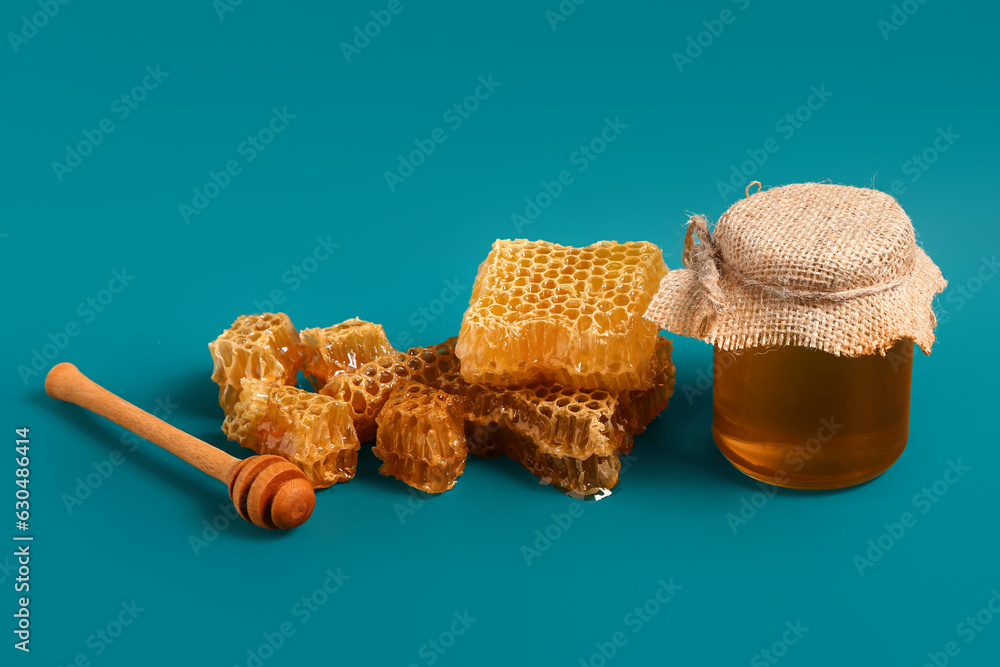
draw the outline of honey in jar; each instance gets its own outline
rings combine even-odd
[[[893,345],[884,357],[877,354],[852,358],[798,346],[754,348],[733,351],[715,350],[713,399],[713,437],[720,450],[742,473],[774,485],[803,489],[835,489],[868,481],[888,469],[902,453],[907,442],[913,343],[904,339]]]
[[[672,333],[699,338],[715,346],[712,433],[719,449],[739,471],[770,484],[803,489],[830,489],[860,484],[885,472],[902,453],[907,442],[913,348],[929,353],[934,339],[933,297],[947,286],[939,269],[917,244],[912,222],[893,197],[875,190],[830,184],[807,183],[783,186],[749,195],[729,208],[710,232],[706,218],[694,215],[689,221],[683,257],[685,267],[668,273],[644,316]]]

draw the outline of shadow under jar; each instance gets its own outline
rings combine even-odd
[[[904,451],[908,435],[911,375],[914,346],[910,339],[900,339],[883,355],[844,357],[805,347],[787,346],[726,351],[716,348],[714,355],[713,436],[718,448],[738,469],[753,478],[782,487],[819,490],[847,487],[869,481],[887,470]]]

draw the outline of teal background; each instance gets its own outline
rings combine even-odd
[[[254,665],[249,655],[286,621],[296,630],[264,664],[508,665],[774,664],[758,653],[781,641],[788,622],[809,629],[780,659],[781,665],[923,665],[954,640],[956,665],[998,665],[1000,617],[969,638],[957,626],[984,608],[1000,583],[996,503],[996,281],[997,11],[995,3],[910,1],[907,21],[885,38],[878,23],[892,18],[892,2],[585,2],[553,29],[545,15],[558,0],[493,4],[410,1],[349,64],[340,49],[386,2],[243,2],[220,16],[212,2],[69,2],[15,52],[9,38],[40,5],[12,0],[0,9],[3,135],[0,260],[9,301],[3,348],[3,506],[13,502],[13,430],[31,427],[32,653],[13,651],[11,546],[0,551],[4,664],[70,665],[81,654],[94,665]],[[697,341],[675,340],[678,390],[669,408],[635,444],[635,459],[611,499],[583,504],[541,485],[512,461],[472,459],[454,491],[425,501],[377,471],[377,459],[363,451],[356,480],[319,493],[314,518],[292,533],[274,534],[218,517],[228,501],[222,486],[113,424],[44,396],[41,377],[54,362],[67,361],[145,410],[171,405],[169,422],[235,454],[247,454],[224,439],[206,344],[242,313],[260,310],[276,289],[297,326],[325,326],[355,315],[382,323],[394,343],[430,344],[457,332],[478,264],[494,239],[520,236],[578,245],[608,238],[658,242],[670,267],[678,266],[687,212],[716,217],[743,193],[717,187],[770,138],[780,146],[752,176],[768,186],[819,180],[895,191],[950,285],[937,304],[941,319],[934,355],[915,360],[910,445],[890,472],[862,487],[831,493],[776,492],[735,534],[726,517],[766,495],[725,461],[711,441],[711,392],[683,392],[704,385],[712,349]],[[383,174],[440,126],[448,139],[391,192]],[[232,159],[242,171],[187,225],[178,208]],[[908,510],[917,522],[862,577],[853,560]],[[531,224],[517,229],[510,217],[567,168],[575,179]],[[60,182],[51,165],[108,117],[115,129]],[[296,116],[251,163],[238,146],[268,123],[274,107]],[[455,130],[442,118],[489,74],[501,85]],[[628,128],[582,173],[570,159],[618,117]],[[912,499],[958,461],[971,469],[924,514]],[[294,606],[338,569],[350,579],[303,623]],[[529,567],[521,550],[575,504],[578,517]],[[680,72],[673,59],[726,8],[734,19]],[[168,74],[124,120],[111,107],[158,65]],[[18,373],[70,321],[80,330],[36,376]],[[91,638],[133,600],[144,611],[110,646]],[[778,121],[808,101],[812,85],[832,95],[789,137]],[[85,500],[67,507],[66,498],[117,449],[120,463]],[[671,579],[683,588],[637,631],[634,610]],[[86,306],[122,268],[134,278],[99,314]],[[441,654],[428,646],[465,612],[477,620]],[[318,247],[317,236],[339,245],[304,281],[293,272]],[[912,162],[949,128],[958,136],[925,171]],[[214,518],[225,528],[196,553],[191,543]],[[608,660],[597,651],[620,630],[628,641]]]

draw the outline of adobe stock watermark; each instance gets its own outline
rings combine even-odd
[[[9,555],[4,558],[3,563],[0,563],[0,585],[6,583],[13,575],[18,573],[18,565],[16,562],[12,563]]]
[[[227,14],[232,13],[238,6],[242,5],[243,0],[213,0],[212,6],[215,11],[220,22],[224,21]]]
[[[980,258],[980,263],[975,272],[963,280],[952,280],[944,293],[944,299],[948,305],[952,306],[952,310],[942,310],[938,320],[938,325],[943,325],[950,321],[952,314],[962,311],[996,276],[1000,270],[1000,266],[994,253],[988,258],[984,256]]]
[[[274,140],[276,136],[284,131],[292,120],[296,118],[296,114],[289,113],[286,106],[280,110],[276,107],[272,108],[272,115],[265,125],[254,133],[249,135],[235,147],[238,157],[227,161],[219,171],[209,170],[208,179],[201,187],[193,187],[193,196],[190,202],[181,202],[178,207],[181,217],[185,224],[190,224],[192,218],[200,215],[231,183],[233,179],[241,173],[245,165],[252,163]]]
[[[727,26],[734,23],[738,15],[731,8],[724,8],[717,18],[702,21],[704,29],[694,35],[689,35],[686,40],[686,45],[683,53],[678,51],[673,52],[672,59],[679,73],[683,73],[685,68],[692,64],[721,37]],[[752,0],[731,0],[741,12],[749,8]]]
[[[218,540],[222,533],[226,531],[234,523],[239,523],[243,520],[232,502],[223,502],[218,504],[219,512],[210,520],[206,519],[202,521],[202,530],[197,534],[193,533],[188,536],[188,544],[196,558],[206,549]]]
[[[879,30],[883,38],[883,40],[887,42],[892,34],[899,31],[920,8],[922,5],[926,4],[927,0],[904,0],[900,3],[891,5],[891,10],[888,19],[881,18],[876,22],[876,26]]]
[[[19,53],[21,48],[37,35],[60,11],[62,7],[69,4],[70,0],[38,0],[37,4],[39,11],[21,17],[21,24],[18,32],[7,32],[8,40],[15,54]]]
[[[458,639],[464,635],[478,619],[470,615],[468,608],[460,613],[456,611],[452,613],[452,618],[446,629],[420,646],[416,652],[422,663],[410,663],[408,667],[420,667],[421,664],[429,667],[433,665],[446,654],[449,649],[454,646]]]
[[[91,323],[114,302],[123,291],[131,284],[135,277],[127,272],[123,266],[121,270],[111,270],[111,277],[104,286],[78,303],[74,311],[78,319],[69,319],[55,331],[47,334],[47,340],[40,347],[32,348],[29,353],[30,359],[15,368],[24,386],[28,386],[29,382],[48,370],[71,343],[73,339],[81,334],[85,326]]]
[[[908,177],[909,183],[915,183],[940,159],[941,155],[949,150],[961,136],[953,131],[950,125],[946,128],[937,127],[937,134],[929,146],[919,153],[913,155],[901,165],[902,174]],[[907,186],[903,179],[894,179],[890,184],[890,191],[892,195],[898,198],[908,190]]]
[[[627,646],[631,638],[644,630],[648,625],[677,595],[683,589],[682,585],[674,583],[672,576],[666,580],[661,578],[657,582],[658,587],[648,599],[634,607],[624,615],[622,622],[623,628],[613,632],[606,641],[594,642],[594,652],[578,660],[579,667],[604,667],[619,654],[620,650]]]
[[[112,117],[104,117],[92,128],[85,128],[81,130],[83,138],[73,145],[65,145],[65,155],[62,162],[55,160],[51,164],[55,177],[60,184],[66,176],[82,165],[84,159],[93,153],[117,127]],[[145,68],[146,73],[138,84],[113,99],[109,106],[110,113],[120,122],[126,120],[141,103],[146,100],[150,92],[157,89],[170,72],[161,71],[161,67],[158,63],[155,67],[151,66]]]
[[[808,632],[810,628],[802,626],[801,619],[794,622],[786,621],[784,630],[780,639],[776,640],[768,647],[754,654],[750,660],[751,667],[766,667],[777,664],[780,660],[788,654],[790,648],[796,645],[803,636]]]
[[[410,328],[401,332],[389,342],[395,349],[402,350],[408,349],[416,344],[413,335],[424,333],[430,326],[447,312],[453,309],[456,303],[464,306],[470,293],[468,285],[461,283],[457,277],[443,280],[441,291],[426,303],[420,306],[408,316],[407,323]]]
[[[961,459],[949,460],[940,478],[929,485],[924,487],[911,498],[911,505],[918,513],[904,511],[895,522],[883,524],[883,532],[875,538],[867,540],[865,551],[853,556],[853,563],[859,575],[862,576],[877,563],[918,523],[919,515],[926,515],[947,494],[952,487],[960,481],[971,468],[962,464]]]
[[[491,422],[487,424],[477,424],[471,431],[466,433],[467,441],[469,448],[469,453],[471,454],[480,452],[489,445],[494,435],[501,431],[501,425],[497,422]]]
[[[527,566],[531,567],[534,561],[551,549],[552,545],[568,532],[577,520],[584,515],[584,505],[582,501],[574,501],[569,504],[565,512],[549,514],[553,521],[543,528],[534,530],[533,542],[521,544],[520,552]]]
[[[74,479],[75,484],[71,490],[61,494],[60,499],[68,514],[71,515],[101,487],[108,481],[118,468],[127,462],[126,454],[130,454],[136,451],[140,443],[139,437],[127,430],[122,430],[119,440],[122,449],[114,449],[104,457],[91,462],[90,469]],[[165,422],[181,407],[172,402],[169,396],[155,398],[154,406],[149,412]]]
[[[373,10],[369,13],[373,19],[361,25],[355,25],[351,42],[340,42],[339,47],[349,65],[354,58],[370,45],[372,40],[378,37],[384,29],[388,27],[395,17],[402,13],[405,8],[402,0],[389,0],[384,9]],[[407,0],[408,4],[413,0]]]
[[[752,176],[767,163],[770,157],[779,151],[783,144],[779,142],[778,137],[772,136],[767,138],[759,148],[752,148],[745,151],[748,158],[737,165],[735,163],[730,166],[730,174],[727,181],[718,180],[716,186],[720,197],[726,200],[734,193],[743,193]],[[785,141],[791,140],[795,135],[828,101],[835,94],[827,90],[824,83],[818,87],[814,85],[809,88],[810,93],[804,103],[777,119],[773,127],[778,136]]]
[[[744,496],[740,498],[740,506],[737,512],[730,512],[725,515],[725,519],[734,536],[754,518],[778,492],[778,487],[787,483],[790,477],[790,472],[799,472],[827,445],[834,440],[844,427],[834,416],[820,419],[820,424],[815,434],[807,439],[801,444],[787,449],[783,459],[785,468],[777,468],[771,477],[775,485],[768,484],[759,480],[754,483],[760,489],[748,497]]]
[[[510,215],[510,219],[517,232],[521,233],[523,229],[531,225],[564,193],[567,188],[576,182],[573,168],[560,170],[551,181],[545,180],[540,181],[540,190],[534,195],[525,198],[525,205],[523,209]],[[585,172],[608,148],[611,144],[617,141],[629,125],[621,121],[618,115],[613,120],[609,117],[604,118],[604,126],[597,135],[587,142],[581,145],[568,156],[569,165],[574,168],[577,175]]]
[[[555,10],[547,9],[544,13],[544,17],[547,21],[552,31],[556,30],[560,23],[565,22],[569,17],[575,13],[577,7],[584,4],[587,0],[561,0]]]
[[[390,191],[395,193],[396,188],[412,176],[419,167],[423,165],[430,156],[434,154],[439,146],[448,140],[450,134],[442,127],[435,127],[426,138],[418,138],[413,141],[415,148],[405,155],[398,154],[396,169],[384,171],[384,178]],[[448,107],[442,114],[442,119],[453,132],[458,130],[485,101],[489,99],[503,83],[493,80],[493,74],[478,76],[478,84],[470,95]]]
[[[316,246],[300,260],[294,263],[282,273],[280,279],[282,284],[287,286],[287,291],[283,288],[273,288],[264,300],[253,300],[254,313],[278,312],[280,306],[286,302],[288,294],[296,291],[319,270],[320,266],[327,261],[341,245],[331,240],[331,235],[316,236]]]
[[[342,573],[339,567],[335,570],[327,569],[325,573],[326,577],[318,587],[292,605],[289,612],[291,618],[278,624],[273,631],[266,631],[261,634],[262,643],[247,648],[245,652],[246,657],[242,664],[246,667],[260,667],[273,658],[276,654],[297,631],[293,618],[298,621],[299,626],[306,624],[327,604],[332,596],[339,592],[350,577]],[[234,663],[234,667],[240,667],[240,663]]]
[[[406,521],[425,505],[427,499],[434,495],[407,486],[408,497],[405,503],[397,502],[393,504],[393,510],[400,524],[405,525]]]
[[[675,390],[675,396],[678,392],[683,395],[689,407],[693,405],[695,399],[703,396],[707,393],[712,391],[713,383],[718,378],[735,363],[735,357],[731,354],[715,355],[711,361],[704,367],[698,369],[695,374],[694,382],[687,382]]]
[[[114,612],[111,620],[96,630],[86,638],[85,645],[89,652],[80,651],[66,664],[83,667],[90,665],[92,660],[103,655],[120,639],[128,628],[132,626],[142,613],[145,612],[145,608],[138,605],[135,599],[128,602],[124,601],[120,602],[120,610]]]
[[[971,644],[992,622],[995,618],[1000,617],[1000,592],[996,587],[990,590],[991,597],[986,601],[985,605],[974,613],[967,616],[956,625],[955,632],[965,645]],[[957,657],[961,652],[962,648],[958,641],[950,640],[944,644],[941,651],[931,651],[927,653],[927,660],[922,667],[945,667],[950,664],[952,658]]]

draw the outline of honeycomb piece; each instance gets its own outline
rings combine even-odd
[[[659,327],[642,317],[667,270],[658,247],[648,242],[615,243],[607,240],[579,249],[539,241],[497,240],[478,272],[456,346],[464,377],[469,381],[504,386],[522,386],[541,381],[575,387],[617,391],[650,389],[656,370],[652,364]]]
[[[334,376],[319,392],[349,404],[355,428],[362,443],[375,439],[377,426],[376,418],[394,388],[404,380],[414,380],[426,384],[433,383],[442,373],[457,372],[458,361],[450,347],[446,349],[447,354],[441,355],[433,348],[416,347],[406,352],[383,356],[361,366],[354,372]]]
[[[588,495],[616,486],[620,454],[628,453],[633,446],[624,411],[615,394],[604,390],[584,390],[537,384],[521,388],[507,388],[468,382],[458,370],[454,369],[427,380],[432,386],[465,399],[466,438],[469,451],[480,456],[493,457],[505,454],[518,461],[533,474],[567,491]],[[454,338],[428,350],[439,360],[454,358]]]
[[[334,376],[343,373],[355,372],[360,366],[379,357],[395,353],[387,338],[381,325],[368,322],[355,318],[327,328],[307,328],[300,331],[304,352],[304,371],[314,388],[322,387]]]
[[[278,385],[255,379],[245,379],[239,398],[222,426],[227,437],[260,454],[272,454],[282,456],[300,468],[315,488],[320,488],[352,479],[355,474],[360,443],[354,430],[347,405],[334,399],[289,386]]]
[[[628,392],[620,395],[620,402],[628,432],[634,436],[643,432],[650,422],[666,408],[674,389],[675,377],[675,368],[670,358],[672,343],[666,338],[659,335],[655,352],[655,366],[657,370],[653,385],[650,389]]]
[[[485,428],[488,433],[487,450],[492,455],[503,454],[517,461],[526,469],[545,483],[551,484],[565,491],[586,496],[600,494],[618,485],[621,462],[617,453],[606,456],[594,454],[585,458],[578,458],[554,455],[543,451],[536,440],[514,429],[494,423]]]
[[[266,313],[257,315],[242,315],[209,346],[214,363],[212,378],[220,387],[219,404],[228,415],[240,396],[241,382],[244,378],[254,378],[277,384],[294,385],[303,357],[299,336],[288,316],[283,313]]]
[[[457,369],[442,373],[436,378],[421,380],[435,387],[466,398],[466,419],[480,428],[494,422],[513,429],[536,440],[544,451],[553,455],[585,458],[595,454],[606,456],[630,451],[632,443],[617,396],[609,391],[567,388],[557,385],[535,384],[524,387],[502,387],[470,382]],[[452,358],[455,338],[429,349],[440,359]],[[480,453],[471,444],[474,453]]]
[[[632,439],[627,430],[616,397],[602,390],[580,390],[551,385],[535,385],[523,388],[501,388],[467,382],[460,376],[446,377],[436,384],[445,391],[463,396],[468,401],[467,419],[479,425],[495,422],[529,438],[536,442],[540,451],[557,457],[586,458],[593,455],[608,456],[631,451]]]
[[[406,382],[394,389],[377,417],[377,438],[373,453],[384,462],[380,471],[383,475],[392,476],[415,488],[431,493],[440,493],[451,489],[463,471],[468,450],[466,444],[463,399],[420,383]]]

